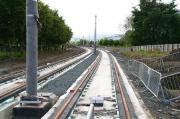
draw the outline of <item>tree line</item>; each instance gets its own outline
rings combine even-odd
[[[123,26],[125,27],[127,31],[121,41],[122,42],[127,45],[146,45],[163,44],[167,44],[180,43],[180,14],[176,8],[175,0],[169,3],[164,3],[160,0],[140,0],[140,4],[132,10],[132,15],[127,19],[127,23]]]
[[[19,49],[25,50],[26,44],[26,0],[0,0],[0,47],[10,48],[15,47]],[[58,15],[58,11],[50,9],[49,6],[40,1],[38,2],[39,14],[39,19],[40,23],[39,28],[38,43],[39,49],[43,51],[50,50],[56,50],[60,48],[63,48],[63,44],[65,44],[69,42],[72,36],[72,31],[68,25],[67,25],[62,17]]]
[[[101,46],[116,46],[114,47],[118,46],[122,46],[123,45],[122,42],[121,42],[118,40],[114,40],[106,38],[104,38],[100,40],[98,44]]]
[[[93,46],[94,45],[94,41],[86,39],[82,38],[84,39],[82,39],[71,41],[71,44],[78,46]]]
[[[116,40],[105,38],[103,38],[101,39],[97,41],[96,40],[96,45],[99,46],[116,46],[114,47],[118,46],[122,46],[122,42],[118,41],[120,40]],[[72,41],[71,44],[81,46],[90,46],[90,47],[94,46],[94,41],[92,40],[82,39],[80,39],[76,41]]]

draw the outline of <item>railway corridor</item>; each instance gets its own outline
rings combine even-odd
[[[40,117],[43,119],[93,119],[91,118],[98,119],[143,119],[147,119],[146,115],[132,89],[128,91],[127,87],[130,87],[127,80],[124,84],[124,78],[127,78],[123,72],[114,56],[113,56],[107,51],[99,50],[96,54],[90,54],[90,51],[91,50],[87,50],[87,56],[83,55],[77,57],[84,59],[60,75],[49,80],[47,78],[47,84],[45,81],[43,86],[38,90],[39,93],[44,92],[52,93],[56,95],[58,99],[54,101],[52,105],[47,112],[43,112]],[[14,105],[18,104],[19,103],[15,101],[16,104],[13,101],[10,105],[11,109],[6,108],[1,110],[0,111],[1,114],[0,117],[7,117],[7,118],[11,117]],[[15,89],[12,87],[13,92],[17,90],[17,89],[20,84],[20,89],[23,88],[20,82],[18,86],[14,85]],[[71,62],[78,60],[75,56],[73,59],[69,60],[69,63],[72,64]],[[11,97],[18,94],[19,93],[12,93]],[[33,119],[38,117],[31,115]],[[3,94],[6,96],[7,91]],[[5,115],[9,115],[8,117]],[[29,118],[25,116],[27,119]],[[25,86],[25,84],[22,85]]]

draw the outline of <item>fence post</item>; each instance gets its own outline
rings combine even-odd
[[[167,44],[165,44],[165,51],[168,52]]]
[[[151,77],[151,73],[149,67],[148,68],[148,82],[147,86],[149,87],[149,85]]]
[[[146,45],[146,51],[148,51],[148,45]]]
[[[170,50],[170,45],[167,44],[168,51],[167,49],[168,53]]]
[[[170,44],[170,52],[171,52],[173,48],[173,44]]]
[[[177,48],[177,44],[174,44],[175,51]]]
[[[163,52],[163,47],[164,46],[160,45],[161,49],[161,52]]]

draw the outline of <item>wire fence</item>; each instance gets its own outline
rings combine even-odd
[[[129,60],[128,63],[128,69],[132,74],[140,79],[140,80],[149,91],[156,97],[162,100],[169,100],[171,101],[176,99],[180,99],[180,71],[178,70],[176,70],[180,68],[180,53],[176,53],[160,58],[150,58],[134,60]],[[174,73],[169,74],[170,70],[175,70]]]
[[[180,72],[180,52],[176,52],[178,53],[173,53],[169,55],[163,57],[157,58],[151,58],[137,59],[137,60],[146,64],[150,67],[154,69],[159,72],[161,72],[163,76],[169,75],[177,72]]]
[[[160,96],[159,95],[161,77],[161,73],[149,67],[145,64],[142,62],[134,60],[129,60],[128,66],[128,70],[135,76],[139,78],[140,80],[149,91],[156,97]]]
[[[180,72],[176,73],[175,73],[161,78],[162,94],[163,98],[170,100],[173,100],[180,99]]]
[[[147,51],[153,51],[158,50],[164,52],[170,52],[175,50],[180,49],[180,44],[162,44],[158,45],[149,45],[139,46],[125,47],[120,47],[119,50],[120,52],[133,51],[142,51],[140,50]]]

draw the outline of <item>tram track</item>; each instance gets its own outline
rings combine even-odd
[[[5,75],[0,77],[0,84],[3,83],[8,82],[6,81],[10,81],[16,79],[25,75],[25,70],[21,70],[10,74]],[[66,61],[79,56],[85,53],[87,51],[85,51],[81,53],[67,58],[65,58],[61,60],[56,61],[51,63],[49,63],[45,65],[40,66],[38,67],[38,71],[45,70],[46,68],[54,66],[58,64]]]
[[[125,85],[122,80],[123,76],[121,70],[117,61],[113,55],[107,51],[100,50],[97,54],[88,54],[84,55],[79,58],[68,63],[53,71],[38,77],[38,81],[44,85],[40,88],[39,92],[46,92],[53,93],[59,97],[58,101],[56,103],[41,119],[65,119],[70,118],[77,119],[82,118],[91,119],[91,117],[102,119],[112,119],[116,118],[127,119],[142,119],[135,115],[141,113],[136,113],[134,105],[132,106],[130,100],[133,101],[129,97]],[[0,90],[0,102],[14,96],[18,95],[20,92],[24,91],[26,87],[26,83],[24,81],[20,82],[17,82],[12,86],[5,91],[1,93]],[[103,103],[96,103],[96,99],[100,97],[103,101]],[[49,76],[50,77],[54,75],[56,78],[49,80]],[[94,97],[96,97],[94,104],[91,100]],[[65,73],[59,73],[63,71]]]
[[[3,90],[0,91],[0,102],[2,102],[9,98],[17,95],[24,90],[25,90],[26,86],[26,85],[25,81],[22,81],[18,82],[17,80],[17,82],[12,85],[13,86],[8,87]],[[71,58],[64,59],[63,62],[67,61],[68,59],[75,58],[79,56],[83,56],[80,58],[78,58],[73,61],[70,62],[65,64],[66,65],[63,65],[60,67],[50,72],[48,72],[48,73],[38,77],[38,82],[40,82],[44,80],[47,80],[47,78],[53,75],[66,69],[76,63],[80,61],[84,58],[90,55],[91,55],[89,51],[87,54],[82,53],[76,56],[71,57]],[[57,64],[57,62],[52,64],[55,64],[53,65]],[[60,63],[59,60],[58,63]],[[62,61],[61,62],[62,64]]]
[[[128,102],[125,96],[124,91],[122,87],[122,85],[120,81],[120,72],[117,66],[118,65],[114,60],[112,56],[112,54],[109,54],[112,64],[111,63],[112,67],[112,68],[115,74],[114,76],[115,80],[116,92],[118,92],[120,95],[120,97],[122,101],[125,114],[126,118],[127,119],[132,119],[128,104]],[[120,105],[118,105],[119,107],[120,109]]]
[[[52,114],[50,118],[58,119],[60,118],[64,119],[67,118],[67,117],[72,110],[72,108],[76,103],[80,95],[82,94],[83,90],[87,84],[89,80],[95,72],[97,67],[98,67],[98,65],[100,62],[102,54],[100,54],[93,63],[88,69],[87,71],[78,82],[77,84],[79,84],[75,87],[74,87],[66,97],[63,102],[58,111],[53,114]]]
[[[75,108],[75,105],[78,105],[78,100],[80,100],[81,95],[86,91],[87,94],[87,90],[85,90],[85,87],[91,85],[91,84],[88,84],[94,73],[95,76],[96,74],[97,69],[98,71],[98,67],[101,61],[102,55],[102,53],[100,53],[100,54],[88,70],[82,77],[80,81],[76,87],[70,91],[70,92],[63,100],[61,104],[57,107],[56,106],[57,110],[48,118],[59,119],[65,119],[69,117],[72,113],[73,108]],[[109,52],[108,55],[110,59],[111,64],[111,69],[113,73],[113,77],[115,84],[116,96],[117,96],[121,96],[118,98],[116,97],[116,100],[119,99],[121,99],[122,104],[118,103],[120,101],[116,101],[117,104],[118,108],[124,108],[124,115],[125,115],[124,119],[132,119],[131,113],[129,109],[128,102],[126,98],[127,98],[124,93],[125,93],[125,90],[123,90],[122,85],[120,81],[120,73],[117,66],[118,65],[114,60],[111,54]],[[85,104],[83,105],[90,106],[90,104],[89,104]],[[48,117],[45,117],[42,119],[46,118]],[[96,84],[99,85],[100,87],[100,84]],[[109,100],[113,101],[110,99],[109,99]],[[98,112],[99,111],[95,112],[98,113]],[[113,110],[116,111],[118,110]],[[93,111],[91,112],[93,113]],[[119,114],[118,112],[117,114]],[[91,114],[93,115],[95,114]]]

